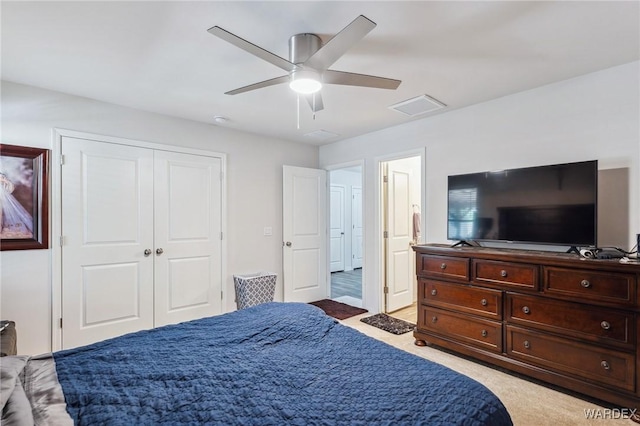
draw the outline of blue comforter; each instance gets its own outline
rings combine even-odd
[[[316,307],[304,304],[273,302],[227,314],[131,334],[75,349],[55,353],[56,371],[64,392],[68,412],[78,425],[234,424],[245,425],[330,425],[335,424],[372,425],[377,424],[510,425],[510,417],[497,397],[479,383],[447,368],[392,347],[340,324]]]

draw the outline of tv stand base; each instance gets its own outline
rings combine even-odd
[[[461,240],[454,244],[450,247],[453,248],[460,246],[465,247],[463,246],[473,247],[475,246],[465,240]]]
[[[572,246],[565,252],[568,253],[574,253],[580,255],[580,252],[576,246]]]

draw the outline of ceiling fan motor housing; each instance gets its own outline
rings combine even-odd
[[[298,65],[303,63],[310,57],[319,50],[322,45],[320,37],[315,34],[309,33],[303,33],[301,34],[297,34],[289,38],[289,61],[294,64]]]

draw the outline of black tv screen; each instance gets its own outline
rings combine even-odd
[[[500,241],[578,246],[596,246],[597,177],[598,173],[597,161],[582,162],[449,176],[448,181],[448,240]]]

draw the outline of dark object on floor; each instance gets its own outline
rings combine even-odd
[[[403,320],[392,317],[383,313],[363,318],[360,321],[388,332],[398,335],[406,333],[414,330],[415,324],[410,323]]]
[[[320,308],[328,315],[340,320],[348,318],[361,314],[369,312],[365,309],[355,307],[328,299],[321,300],[309,303],[310,304]]]
[[[0,356],[17,355],[17,333],[15,327],[15,322],[2,320],[0,323],[1,332],[0,330]]]

